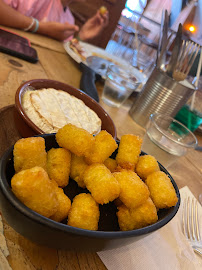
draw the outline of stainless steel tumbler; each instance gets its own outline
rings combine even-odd
[[[134,102],[129,112],[130,115],[136,123],[144,128],[149,120],[149,116],[153,113],[157,113],[166,114],[172,117],[174,117],[181,108],[187,101],[193,93],[194,93],[195,89],[193,85],[187,82],[186,84],[184,83],[178,82],[171,78],[166,73],[159,69],[155,68],[149,78],[136,100]]]

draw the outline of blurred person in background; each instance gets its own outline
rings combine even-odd
[[[101,15],[99,11],[84,24],[81,28],[74,24],[74,18],[68,6],[72,1],[82,2],[86,0],[0,0],[0,24],[5,26],[23,30],[48,36],[55,39],[62,41],[67,39],[71,39],[76,33],[82,41],[90,41],[102,33],[103,29],[108,25],[108,12],[102,15]]]

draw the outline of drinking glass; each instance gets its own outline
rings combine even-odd
[[[108,105],[114,107],[120,107],[124,102],[131,94],[134,90],[136,90],[140,83],[136,77],[127,69],[127,67],[124,68],[114,64],[108,66],[105,83],[102,95],[102,100]]]
[[[188,149],[194,149],[197,145],[197,140],[194,134],[184,125],[173,118],[167,115],[157,113],[155,114],[150,114],[149,121],[146,128],[146,132],[143,141],[142,150],[147,153],[155,157],[163,166],[167,168],[169,166],[174,162],[180,157],[186,155]]]
[[[131,59],[131,64],[141,72],[142,72],[148,77],[150,76],[155,66],[155,60],[152,56],[148,55],[140,50],[134,50],[133,55],[133,57]]]

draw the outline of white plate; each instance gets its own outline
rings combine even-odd
[[[118,65],[124,66],[125,67],[130,70],[130,71],[143,85],[147,80],[147,76],[142,73],[137,69],[128,64],[128,62],[123,59],[122,59],[107,52],[105,50],[87,43],[80,41],[81,46],[83,47],[86,53],[86,55],[84,56],[88,57],[93,55],[109,60]],[[87,66],[87,63],[83,61],[82,61],[81,57],[72,50],[69,45],[71,43],[68,41],[66,42],[64,42],[64,47],[66,51],[77,63],[81,63],[82,62],[86,64]],[[141,88],[142,87],[138,87],[137,91],[139,91]]]

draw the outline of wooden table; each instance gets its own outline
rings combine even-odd
[[[57,80],[71,85],[79,89],[81,74],[78,64],[73,61],[66,53],[61,43],[42,36],[16,31],[27,37],[31,40],[32,46],[38,51],[39,61],[36,65],[5,54],[0,53],[1,72],[0,77],[0,138],[1,142],[0,147],[0,155],[4,152],[6,148],[13,144],[20,136],[16,130],[13,118],[13,108],[15,93],[19,85],[24,81],[36,78],[47,78]],[[49,270],[88,269],[92,270],[97,269],[101,270],[106,269],[104,265],[96,253],[77,252],[51,249],[46,247],[42,247],[26,239],[17,233],[4,221],[4,227],[7,243],[10,253],[8,260],[13,270],[21,270],[36,269]],[[187,185],[196,197],[202,192],[202,152],[192,151],[185,157],[180,158],[177,162],[170,166],[169,171],[174,178],[179,188]],[[111,108],[100,101],[100,103],[110,115],[116,126],[119,139],[124,134],[132,133],[143,137],[145,130],[135,123],[128,114],[129,107],[127,104],[119,109]],[[196,133],[200,145],[202,145],[202,135]],[[101,93],[102,89],[102,84],[97,84],[98,92]]]

